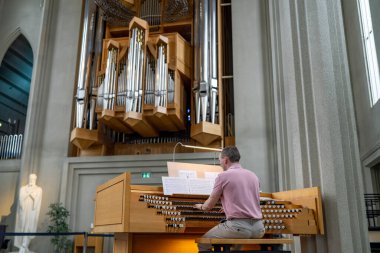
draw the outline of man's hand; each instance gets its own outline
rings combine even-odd
[[[196,204],[192,207],[195,209],[203,210],[202,209],[202,205],[204,204]]]

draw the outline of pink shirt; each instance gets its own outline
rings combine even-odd
[[[260,206],[259,180],[254,172],[242,168],[240,164],[236,163],[227,170],[221,173],[217,176],[213,190],[209,198],[217,201],[220,197],[227,219],[238,218],[247,218],[262,219],[262,214]],[[209,203],[211,206],[215,205],[215,203]]]

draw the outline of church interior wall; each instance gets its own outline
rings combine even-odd
[[[7,36],[1,36],[8,39],[17,28],[29,40],[34,52],[34,65],[27,119],[23,150],[24,155],[21,161],[21,168],[17,187],[26,184],[29,173],[35,172],[38,176],[37,184],[43,188],[43,198],[39,222],[38,231],[46,231],[48,225],[46,213],[50,203],[57,202],[59,195],[59,189],[64,157],[68,154],[68,144],[71,120],[72,104],[75,77],[82,9],[82,1],[6,1],[2,10],[7,10],[5,15],[1,15],[2,24],[0,31]],[[42,253],[50,243],[46,236],[32,242],[31,247]],[[6,51],[9,45],[1,40],[1,50]],[[0,183],[8,178],[1,176]]]
[[[41,1],[36,0],[28,1],[0,1],[0,32],[2,35],[0,38],[0,63],[9,47],[18,36],[22,34],[27,38],[34,52],[37,50],[39,43],[39,32],[41,25]],[[15,201],[17,200],[16,195],[18,191],[21,162],[20,160],[2,160],[0,163],[0,189],[2,193],[0,196],[1,206],[0,216],[2,216],[2,223],[8,226],[8,229],[13,229],[14,225],[14,213],[16,209]]]
[[[2,24],[0,27],[0,31],[2,35],[0,39],[0,59],[2,59],[9,46],[10,46],[15,38],[12,35],[18,30],[27,38],[35,54],[39,44],[39,33],[41,25],[41,21],[42,8],[41,4],[44,1],[36,0],[20,0],[18,1],[0,1],[0,23]]]
[[[266,65],[265,40],[266,36],[265,25],[265,14],[264,5],[259,1],[243,0],[238,3],[232,2],[233,49],[234,75],[234,87],[235,103],[236,141],[242,155],[242,165],[251,170],[255,171],[261,180],[261,186],[263,191],[275,191],[276,187],[276,179],[273,161],[273,149],[272,134],[270,122],[271,103],[268,97],[268,88],[270,85],[266,77]],[[246,19],[249,15],[250,19]]]
[[[380,17],[378,14],[380,11],[380,2],[375,0],[369,0],[371,15],[373,26],[373,30],[375,41],[377,56],[379,60],[380,52]]]
[[[3,194],[0,194],[0,220],[1,224],[7,225],[10,230],[14,227],[14,213],[16,209],[15,203],[18,184],[19,179],[20,165],[20,160],[5,160],[0,162],[0,192]]]
[[[5,1],[4,0],[0,0],[0,16],[2,14],[3,6]]]
[[[361,32],[357,2],[351,0],[343,2],[343,14],[345,26],[346,40],[348,51],[348,55],[353,95],[355,106],[355,114],[356,118],[360,157],[362,162],[366,193],[372,193],[372,184],[370,172],[370,168],[380,157],[380,127],[380,104],[379,100],[371,109],[370,93],[368,85],[368,76],[365,68],[366,64],[365,62],[364,47],[361,37]],[[380,45],[380,24],[378,15],[372,15],[375,34],[375,43]],[[378,1],[370,1],[370,6],[375,8],[370,12],[378,10],[380,5]],[[377,54],[379,60],[379,54],[380,46],[377,46]],[[378,34],[376,36],[376,30],[379,30]]]
[[[42,231],[46,231],[48,224],[48,217],[45,215],[50,204],[58,201],[59,195],[59,189],[64,159],[68,153],[68,142],[70,134],[71,116],[73,106],[72,102],[74,91],[77,58],[82,9],[82,1],[57,1],[45,2],[45,8],[49,8],[46,19],[46,37],[42,34],[45,44],[39,48],[45,50],[46,58],[41,59],[42,63],[39,67],[44,69],[40,74],[41,86],[31,98],[37,107],[34,112],[36,116],[31,115],[29,133],[35,136],[26,137],[26,145],[35,145],[37,149],[27,149],[24,158],[25,166],[24,171],[36,171],[38,176],[38,184],[43,188],[43,200],[41,208],[39,225],[38,230]],[[38,240],[32,241],[31,246],[38,251],[51,246],[48,238],[43,237]],[[25,175],[21,175],[21,180],[25,180]]]

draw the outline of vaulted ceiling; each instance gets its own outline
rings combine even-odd
[[[1,125],[0,130],[0,135],[5,134],[14,134],[23,133],[24,129],[27,110],[30,86],[33,66],[33,53],[30,45],[26,38],[22,35],[20,35],[9,48],[3,58],[0,65],[0,121]]]

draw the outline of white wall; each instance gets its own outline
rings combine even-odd
[[[72,0],[58,0],[56,1],[46,1],[43,26],[41,30],[41,41],[37,56],[39,63],[35,81],[39,86],[32,87],[30,112],[28,112],[28,119],[23,158],[22,157],[23,166],[20,180],[21,184],[25,183],[27,176],[30,172],[36,172],[38,176],[38,183],[44,191],[38,231],[46,231],[48,224],[48,218],[46,214],[49,204],[59,201],[59,189],[64,160],[68,153],[68,145],[70,133],[72,106],[76,74],[76,66],[78,53],[81,25],[82,1]],[[32,241],[31,250],[42,253],[50,243],[47,237]]]
[[[0,0],[0,17],[2,14],[3,7],[4,3],[4,0]]]
[[[28,40],[33,50],[35,54],[39,44],[39,32],[41,27],[42,15],[42,9],[40,5],[41,0],[20,0],[8,1],[0,0],[0,7],[0,62],[1,62],[6,52],[15,39],[22,33]],[[19,183],[19,174],[21,165],[20,160],[0,161],[0,201],[1,205],[0,212],[0,216],[3,216],[3,223],[5,223],[9,226],[8,229],[13,230],[14,213],[16,205],[15,197]]]
[[[48,225],[46,213],[50,203],[59,201],[59,189],[64,159],[67,155],[69,138],[73,97],[75,82],[79,35],[81,27],[82,1],[72,0],[53,0],[49,1],[35,0],[15,0],[13,1],[5,1],[2,10],[0,31],[2,35],[0,39],[0,55],[4,53],[15,38],[15,34],[22,32],[30,42],[34,55],[34,67],[30,93],[25,135],[19,180],[16,188],[26,184],[29,173],[34,172],[38,175],[37,184],[43,188],[43,196],[39,222],[38,231],[46,231]],[[31,242],[30,249],[37,252],[47,252],[51,251],[48,237],[43,237]],[[0,176],[0,185],[7,177]],[[14,184],[10,189],[15,188]]]
[[[7,230],[12,232],[13,228],[14,216],[13,214],[16,208],[16,197],[18,182],[20,167],[20,160],[2,160],[0,163],[0,190],[1,194],[0,195],[0,224],[4,224],[8,226]]]
[[[0,9],[1,13],[0,18],[0,34],[3,34],[0,38],[0,59],[2,59],[4,55],[8,48],[17,37],[18,36],[14,36],[17,30],[17,33],[21,32],[27,39],[31,45],[34,54],[35,54],[39,43],[39,33],[41,25],[42,17],[42,13],[41,0],[15,0],[11,1],[0,1]]]
[[[344,16],[345,30],[346,34],[351,76],[351,80],[355,105],[355,109],[358,135],[359,139],[359,145],[360,155],[363,167],[365,182],[365,191],[372,194],[372,187],[370,171],[370,167],[379,162],[380,156],[380,101],[371,108],[370,103],[370,98],[368,84],[369,83],[367,75],[363,42],[361,36],[360,19],[356,0],[348,0],[342,2],[344,10]],[[373,19],[374,33],[376,37],[376,41],[378,54],[378,60],[380,60],[380,19],[378,13],[371,10]],[[379,1],[371,1],[371,9],[376,3],[378,11],[380,6]]]
[[[376,49],[377,53],[378,61],[380,61],[380,14],[379,16],[380,10],[380,1],[376,0],[369,0],[371,14],[373,30],[375,39]]]
[[[274,174],[274,167],[272,154],[274,146],[271,140],[272,136],[272,132],[270,123],[271,111],[268,94],[270,85],[266,77],[267,72],[266,67],[265,60],[267,56],[265,52],[266,47],[265,42],[266,37],[265,22],[265,16],[263,6],[259,0],[240,0],[232,3],[233,60],[234,64],[233,72],[234,80],[235,112],[236,144],[240,151],[242,156],[241,163],[244,167],[253,171],[257,174],[260,179],[262,191],[272,192],[276,190],[276,177]]]

